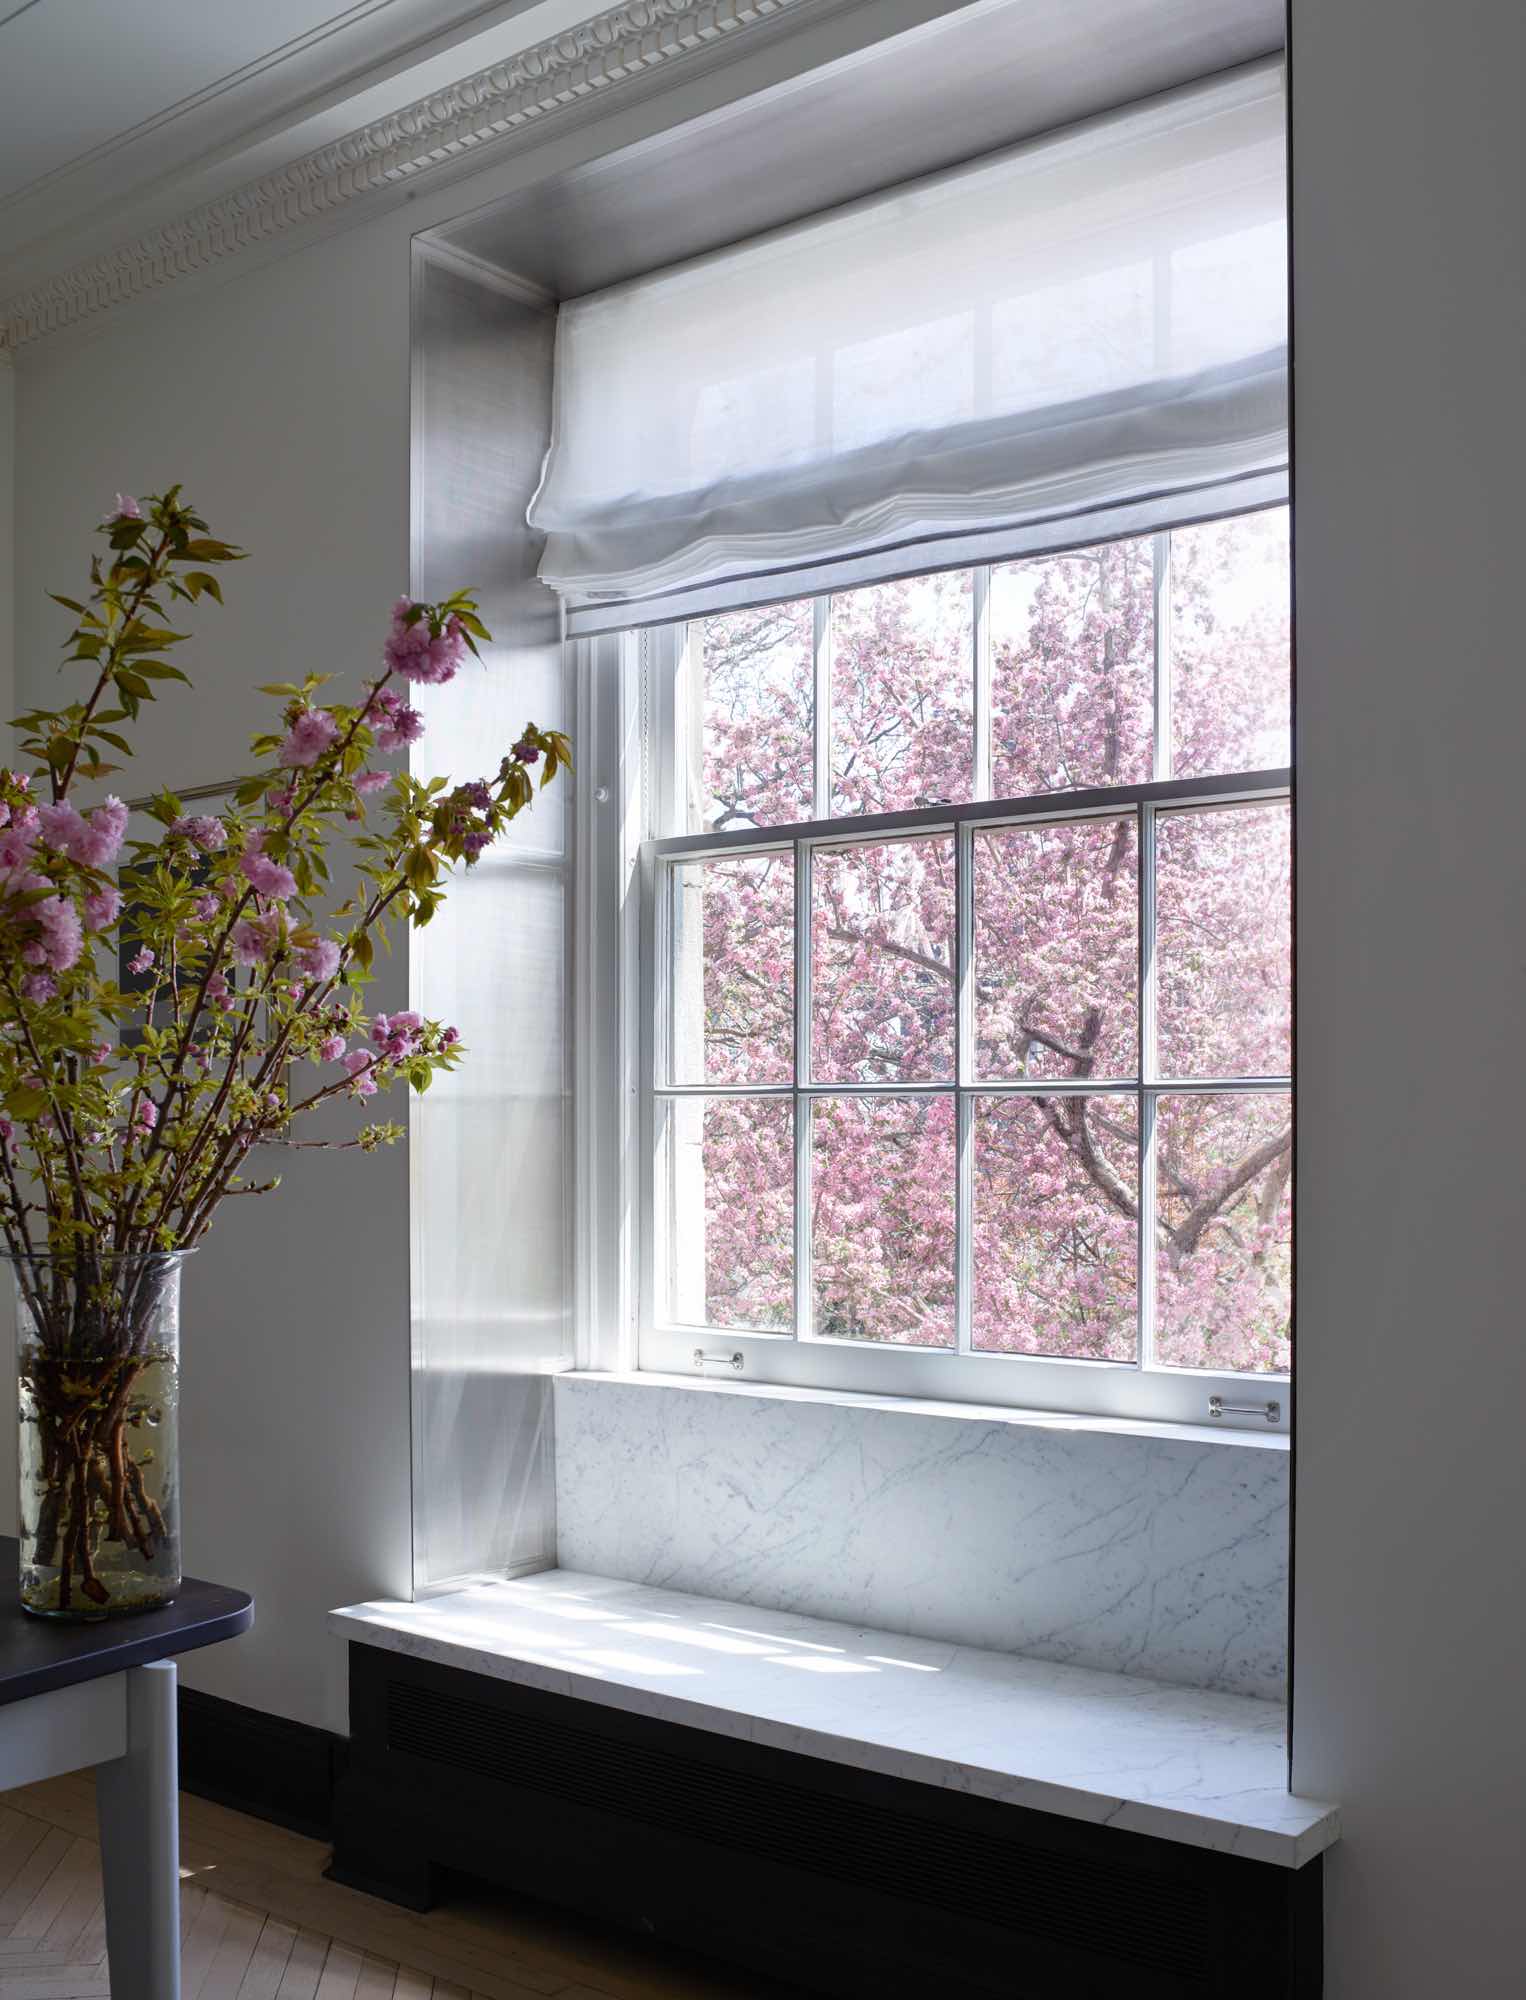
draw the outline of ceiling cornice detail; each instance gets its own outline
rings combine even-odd
[[[614,90],[706,51],[773,18],[820,4],[818,0],[626,0],[573,28],[460,80],[132,241],[0,302],[0,354],[85,320],[331,213],[368,194],[418,177]]]

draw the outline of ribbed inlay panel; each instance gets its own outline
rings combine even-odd
[[[910,1814],[727,1768],[706,1759],[618,1741],[592,1730],[506,1711],[456,1695],[395,1681],[388,1684],[388,1748],[414,1758],[558,1798],[576,1805],[869,1889],[904,1901],[982,1921],[1036,1940],[1110,1954],[1120,1962],[1191,1980],[1207,1978],[1214,1917],[1204,1891],[1155,1874],[939,1825]]]

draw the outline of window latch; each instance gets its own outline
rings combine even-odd
[[[696,1371],[702,1374],[709,1368],[729,1368],[740,1375],[744,1367],[744,1357],[741,1351],[726,1353],[707,1354],[703,1349],[697,1347],[693,1352],[693,1361]]]
[[[1263,1404],[1254,1403],[1238,1404],[1226,1403],[1220,1395],[1214,1395],[1207,1399],[1210,1419],[1218,1420],[1227,1415],[1240,1415],[1263,1416],[1268,1424],[1275,1425],[1281,1421],[1282,1406],[1279,1400],[1269,1400]]]

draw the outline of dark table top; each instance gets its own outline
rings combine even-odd
[[[247,1630],[253,1622],[253,1598],[246,1592],[186,1577],[174,1603],[160,1609],[79,1623],[38,1618],[21,1610],[18,1591],[18,1545],[15,1538],[0,1536],[0,1705],[217,1643]]]

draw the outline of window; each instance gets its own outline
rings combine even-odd
[[[645,635],[653,838],[644,845],[641,1366],[691,1371],[694,1351],[743,1353],[747,1378],[1201,1422],[1210,1392],[1250,1402],[1289,1368],[1291,1155],[1288,556],[1285,508],[1095,546],[706,617]]]

